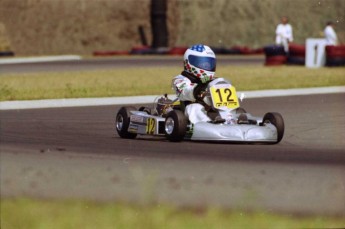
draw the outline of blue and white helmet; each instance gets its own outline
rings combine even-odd
[[[216,57],[214,53],[211,48],[205,45],[199,44],[195,45],[191,46],[193,47],[188,48],[184,54],[184,70],[191,74],[200,79],[202,83],[205,83],[213,79],[215,74],[216,66]]]

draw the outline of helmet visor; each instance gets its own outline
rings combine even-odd
[[[194,66],[201,69],[208,71],[213,71],[213,73],[216,69],[216,59],[212,57],[202,57],[193,55],[189,55],[188,58],[189,63]]]

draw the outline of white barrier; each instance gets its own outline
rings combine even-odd
[[[60,56],[51,56],[33,57],[24,57],[20,58],[16,57],[8,58],[1,58],[0,60],[0,64],[9,64],[28,63],[49,62],[62,61],[81,60],[82,58],[81,56],[77,55],[64,55]]]
[[[306,67],[315,68],[321,67],[325,65],[326,59],[325,51],[326,41],[325,39],[308,38],[306,41],[306,58],[305,63]]]
[[[0,102],[0,110],[30,109],[45,108],[77,107],[84,106],[106,106],[110,105],[147,104],[153,104],[153,102],[156,98],[162,95],[149,95],[147,96],[137,96],[121,97],[99,98],[91,98],[69,99],[57,99],[17,101],[4,101]],[[335,86],[333,87],[302,88],[288,89],[279,89],[256,91],[241,91],[237,92],[238,96],[243,99],[257,98],[272,97],[283,96],[306,95],[318,94],[341,93],[345,93],[345,86]],[[168,98],[174,99],[176,95],[172,94]]]

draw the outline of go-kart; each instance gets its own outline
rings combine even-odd
[[[284,133],[284,121],[280,113],[274,112],[268,112],[262,117],[257,117],[253,116],[240,107],[239,100],[235,88],[230,82],[223,78],[217,78],[207,84],[199,97],[197,102],[202,103],[206,109],[211,121],[192,124],[185,115],[184,110],[186,104],[182,101],[169,99],[167,95],[156,98],[152,107],[141,107],[137,109],[131,106],[121,107],[116,116],[115,124],[117,132],[120,137],[132,139],[139,135],[165,136],[170,141],[177,142],[183,140],[241,142],[250,143],[269,143],[274,144],[278,143],[282,140]]]

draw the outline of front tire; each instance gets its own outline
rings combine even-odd
[[[165,128],[166,136],[169,141],[176,142],[183,140],[186,133],[187,127],[187,119],[183,112],[179,110],[174,110],[170,112],[169,112],[165,120]]]
[[[130,123],[130,111],[134,111],[137,110],[133,107],[121,107],[116,116],[115,125],[116,129],[118,134],[121,138],[132,139],[136,138],[137,134],[128,132],[128,128]]]
[[[277,131],[277,142],[275,143],[279,143],[282,139],[284,134],[284,131],[285,127],[283,118],[281,114],[276,112],[269,112],[271,113],[266,113],[263,118],[263,123],[265,124],[270,123],[274,125],[276,127]]]

